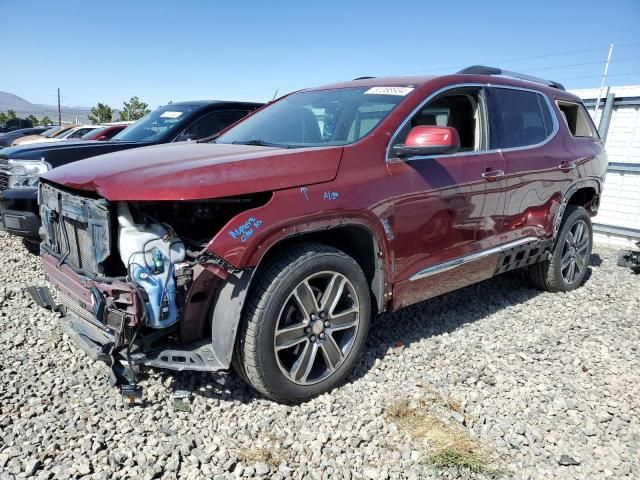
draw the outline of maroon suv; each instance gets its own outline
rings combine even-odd
[[[587,274],[592,244],[591,217],[597,212],[607,161],[600,138],[579,98],[566,92],[559,84],[486,67],[474,67],[453,75],[426,77],[368,78],[295,92],[267,105],[206,144],[193,142],[118,152],[60,167],[44,175],[40,190],[41,215],[46,236],[42,246],[45,273],[58,291],[65,329],[94,358],[111,362],[117,382],[132,381],[136,364],[180,370],[225,371],[233,366],[239,375],[264,395],[283,402],[303,401],[337,386],[348,375],[362,349],[372,317],[478,282],[508,270],[527,267],[536,286],[553,292],[577,289]]]

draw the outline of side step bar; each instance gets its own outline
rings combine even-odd
[[[501,245],[469,254],[443,263],[426,268],[416,273],[410,277],[410,281],[414,281],[450,270],[491,255],[501,254],[496,273],[502,273],[511,269],[545,259],[539,256],[546,254],[547,247],[551,245],[551,240],[541,240],[535,237],[526,237],[521,239]],[[535,258],[540,260],[531,260],[530,263],[522,263],[522,258],[519,256],[521,251],[534,251],[539,250],[540,254],[536,253]],[[516,256],[509,252],[517,252]],[[504,262],[508,255],[508,260],[506,264]],[[529,259],[527,255],[524,256]]]
[[[546,240],[537,240],[533,242],[515,246],[502,250],[496,269],[495,275],[512,270],[537,263],[548,259],[550,254],[549,250],[553,244],[553,240],[550,239]]]

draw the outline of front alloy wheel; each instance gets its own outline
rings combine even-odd
[[[274,351],[280,370],[292,381],[301,385],[310,385],[324,380],[339,368],[349,354],[356,338],[359,322],[359,306],[355,289],[350,281],[340,273],[327,271],[311,275],[298,284],[291,293],[280,311],[274,339]]]
[[[234,366],[241,376],[262,394],[283,403],[299,403],[330,390],[342,383],[354,367],[367,335],[371,315],[370,292],[364,273],[355,260],[339,250],[322,244],[304,243],[279,256],[266,268],[258,272],[256,284],[252,286],[234,357]]]

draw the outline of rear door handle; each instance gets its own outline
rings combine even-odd
[[[494,181],[505,176],[505,172],[502,170],[489,170],[482,173],[482,176],[485,180],[490,181]]]
[[[576,162],[572,161],[565,161],[567,162],[562,162],[557,168],[563,171],[568,171],[572,170],[576,168]]]

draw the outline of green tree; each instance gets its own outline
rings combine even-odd
[[[141,102],[137,96],[133,96],[129,102],[123,102],[123,108],[120,114],[120,121],[133,121],[137,120],[141,118],[150,112],[148,108],[148,104]]]
[[[104,123],[107,122],[111,122],[113,117],[113,109],[109,106],[105,104],[99,103],[91,109],[90,113],[87,118],[94,124]]]
[[[7,121],[7,117],[5,113],[4,112],[0,112],[0,124],[2,124],[6,122]]]
[[[48,116],[44,116],[40,121],[40,125],[44,126],[48,126],[54,124]]]
[[[26,117],[26,119],[31,121],[33,125],[34,126],[38,126],[39,122],[37,118],[34,115],[30,114],[30,115]]]
[[[6,114],[8,120],[9,119],[13,119],[17,118],[16,111],[12,109],[9,109]]]

